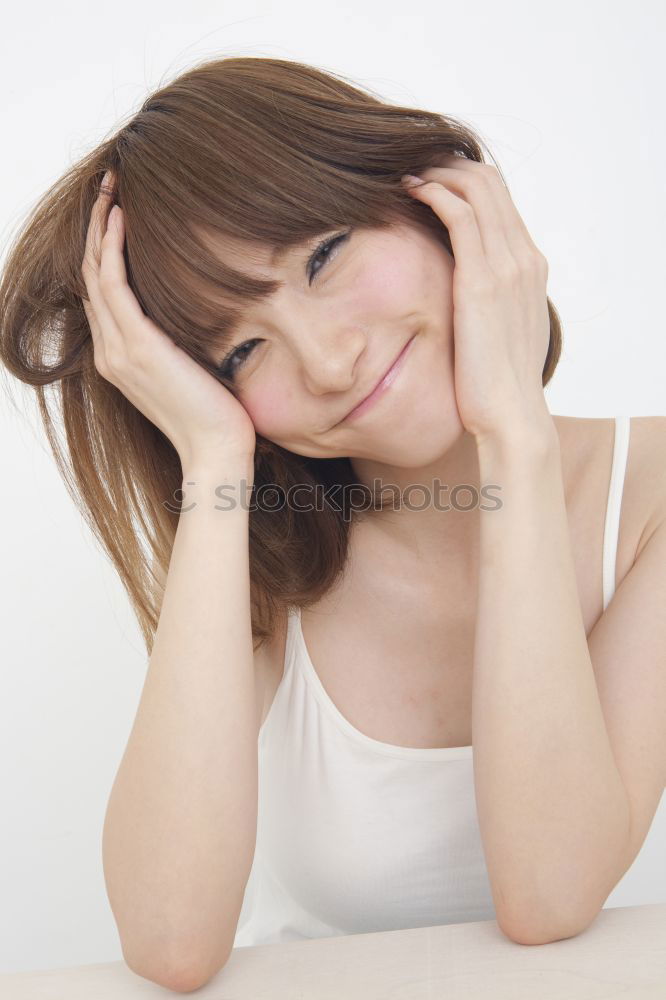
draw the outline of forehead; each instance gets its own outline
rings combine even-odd
[[[294,246],[279,246],[265,242],[242,239],[231,234],[199,225],[193,227],[196,236],[213,254],[221,263],[233,269],[247,270],[254,277],[270,277],[270,272],[278,266],[289,253],[293,252]]]
[[[282,263],[291,254],[300,249],[314,248],[316,243],[326,237],[330,237],[337,229],[325,230],[279,246],[271,243],[243,239],[227,232],[212,229],[199,224],[193,227],[196,236],[214,255],[224,265],[236,270],[244,270],[256,277],[273,277],[270,273]],[[358,226],[354,227],[357,237],[363,237],[364,241],[375,239],[389,244],[407,239],[418,240],[421,233],[418,225],[410,225],[401,220],[386,228]]]

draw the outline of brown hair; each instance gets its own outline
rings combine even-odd
[[[95,369],[91,336],[82,303],[87,294],[81,271],[89,218],[104,172],[112,167],[116,178],[116,201],[124,210],[127,281],[144,311],[171,339],[219,379],[210,357],[245,304],[271,294],[280,283],[255,279],[224,265],[206,240],[206,232],[285,249],[342,226],[386,228],[400,222],[423,226],[438,237],[452,254],[448,233],[431,209],[403,192],[400,175],[437,164],[442,154],[457,153],[483,163],[482,141],[469,125],[439,113],[388,104],[337,75],[296,62],[269,58],[229,58],[201,63],[151,94],[127,123],[72,167],[41,198],[12,243],[0,285],[0,358],[13,377],[34,387],[48,439],[68,491],[121,576],[150,654],[160,612],[150,567],[152,556],[166,572],[180,514],[168,501],[182,486],[180,457],[168,438]],[[277,614],[289,605],[313,603],[329,589],[345,566],[352,510],[343,499],[340,510],[326,503],[322,510],[296,512],[290,507],[250,510],[249,539],[253,644],[255,648],[273,633]],[[298,484],[349,487],[355,482],[349,458],[320,459],[295,455],[257,435],[254,487],[273,482],[284,491]],[[550,341],[542,378],[545,387],[560,357],[562,326],[549,298]],[[60,443],[50,404],[62,419],[65,441]]]

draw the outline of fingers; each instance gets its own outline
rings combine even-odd
[[[431,175],[432,168],[419,172],[426,183],[406,189],[415,197],[430,206],[448,230],[457,268],[464,272],[466,265],[473,268],[479,277],[487,267],[487,263],[484,244],[482,240],[477,217],[471,204],[448,190]]]
[[[457,156],[443,157],[442,162],[451,166],[432,167],[420,172],[425,181],[432,180],[454,192],[471,205],[474,210],[487,262],[496,274],[510,273],[512,268],[530,261],[536,249],[524,223],[511,197],[496,168]]]
[[[488,164],[480,164],[476,161],[459,156],[455,156],[444,160],[446,166],[454,166],[461,170],[470,172],[478,171],[480,167],[486,171],[490,179],[500,186],[501,193],[505,196],[499,199],[499,207],[503,214],[507,228],[515,227],[516,225],[529,245],[536,249],[531,236],[523,219],[516,207],[509,190],[498,168]]]
[[[107,229],[106,222],[110,200],[113,192],[109,171],[102,182],[98,196],[93,205],[87,232],[83,262],[81,268],[89,299],[83,299],[83,305],[89,324],[94,346],[94,360],[98,370],[105,365],[109,339],[119,335],[115,322],[105,302],[100,285],[100,275],[103,247]]]
[[[92,308],[86,306],[86,314],[92,313],[91,331],[101,358],[106,360],[115,359],[114,366],[118,365],[140,346],[139,330],[152,323],[141,308],[128,283],[123,251],[125,234],[123,212],[116,204],[107,215],[109,200],[114,194],[113,172],[107,171],[100,187],[100,191],[92,209],[85,254],[86,281]]]
[[[123,213],[119,206],[115,206],[107,231],[102,242],[103,248],[100,266],[100,285],[105,305],[122,335],[133,330],[132,341],[136,340],[136,332],[140,326],[150,322],[146,316],[129,286],[123,253],[123,246],[125,234]],[[127,349],[131,346],[128,342]]]
[[[101,241],[106,229],[106,220],[111,200],[113,196],[113,176],[111,171],[107,171],[101,183],[97,198],[93,205],[87,233],[83,264],[89,271],[94,273],[99,269],[100,259]]]
[[[110,381],[114,375],[122,375],[124,364],[140,348],[140,327],[150,323],[128,285],[123,251],[124,225],[122,210],[117,204],[109,211],[114,189],[112,173],[108,171],[102,182],[98,196],[93,206],[87,234],[82,271],[90,301],[82,300],[89,324],[94,345],[94,359],[97,370]]]
[[[492,270],[501,272],[502,265],[513,255],[504,220],[498,207],[496,191],[490,186],[489,182],[458,168],[430,167],[419,173],[428,186],[415,189],[424,200],[427,193],[433,201],[433,207],[440,204],[444,211],[454,212],[454,219],[459,214],[463,220],[470,214],[470,224],[464,229],[471,229],[474,221],[479,235],[481,253]],[[476,256],[480,252],[474,239]],[[456,201],[461,201],[462,205],[456,210]],[[465,210],[471,208],[471,214]],[[454,237],[451,233],[452,245]]]

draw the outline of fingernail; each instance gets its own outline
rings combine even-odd
[[[107,187],[111,187],[113,183],[113,172],[109,168],[104,175],[102,181],[100,185],[100,189]]]
[[[408,187],[424,184],[425,182],[423,179],[415,175],[406,174],[401,177],[401,181]]]

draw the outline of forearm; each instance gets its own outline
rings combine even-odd
[[[530,934],[562,936],[606,897],[628,836],[629,803],[612,751],[600,703],[583,624],[570,541],[556,429],[546,422],[534,435],[507,435],[478,443],[481,483],[501,484],[502,509],[480,511],[480,565],[474,660],[473,697],[474,773],[480,828],[498,919],[510,928],[527,928]]]
[[[254,851],[257,816],[257,715],[250,612],[247,509],[215,510],[215,485],[239,480],[244,470],[232,468],[190,470],[183,480],[197,482],[196,487],[187,487],[177,529],[157,630],[135,722],[111,793],[105,821],[103,851],[107,888],[128,964],[146,978],[171,977],[182,967],[204,965],[230,945]],[[197,505],[187,511],[190,497]]]

